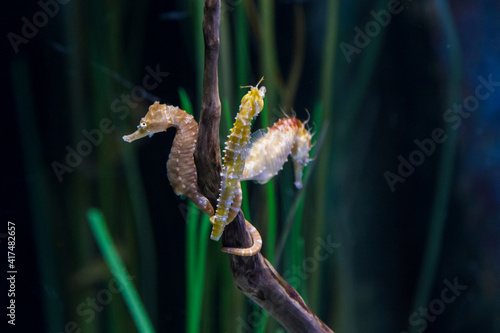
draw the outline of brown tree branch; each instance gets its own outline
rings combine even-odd
[[[299,294],[279,275],[271,264],[259,253],[257,255],[249,257],[238,256],[234,255],[228,255],[233,278],[238,287],[242,292],[270,314],[286,329],[290,332],[316,332],[333,333],[307,306]],[[241,210],[235,219],[226,227],[222,237],[222,245],[228,247],[241,247],[243,248],[251,246],[251,239],[245,228],[245,220]]]
[[[221,106],[218,89],[218,79],[217,64],[219,53],[220,0],[207,0],[205,3],[203,25],[203,31],[205,48],[202,104],[200,117],[198,138],[194,155],[196,165],[198,174],[198,183],[201,193],[205,195],[209,200],[214,208],[216,207],[216,200],[219,192],[221,165],[221,156],[219,138],[219,127],[221,115]]]
[[[218,91],[217,64],[219,49],[220,0],[205,0],[203,27],[205,46],[205,64],[203,86],[202,108],[199,125],[199,131],[195,155],[195,161],[198,173],[198,184],[201,191],[211,202],[215,208],[219,190],[221,165],[221,156],[219,142],[219,126],[221,115],[221,108]],[[254,256],[244,257],[228,254],[233,278],[239,289],[247,296],[268,312],[290,332],[325,332],[333,333],[321,320],[312,313],[298,293],[281,277],[267,260],[260,253]],[[222,246],[249,248],[252,244],[252,239],[246,230],[245,219],[241,210],[235,220],[226,227],[222,237]]]

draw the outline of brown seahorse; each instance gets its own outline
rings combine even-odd
[[[161,104],[157,101],[149,107],[148,113],[142,118],[135,132],[129,135],[123,136],[123,140],[127,142],[131,142],[146,136],[151,136],[156,133],[166,131],[169,127],[174,127],[178,130],[174,139],[167,163],[167,175],[171,185],[177,195],[185,195],[194,202],[197,207],[205,213],[210,216],[214,215],[214,210],[208,199],[200,193],[197,183],[197,173],[193,155],[198,134],[198,125],[192,116],[178,107]],[[250,256],[254,255],[260,251],[262,245],[262,241],[260,236],[254,227],[246,220],[248,230],[254,238],[253,245],[249,249],[233,248],[222,248],[224,252],[242,256]]]
[[[178,195],[184,195],[191,199],[198,208],[210,216],[214,215],[214,210],[208,199],[200,193],[197,183],[197,173],[193,155],[195,148],[198,132],[198,125],[192,116],[178,107],[162,104],[156,102],[149,107],[148,113],[142,118],[135,132],[122,138],[128,143],[146,136],[151,136],[156,133],[164,131],[171,127],[175,127],[177,132],[172,145],[167,164],[167,175],[174,192]]]

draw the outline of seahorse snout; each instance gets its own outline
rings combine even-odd
[[[148,132],[142,129],[139,129],[137,130],[131,134],[123,136],[122,139],[127,142],[132,142],[145,136],[148,135]]]

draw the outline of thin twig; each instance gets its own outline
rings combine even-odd
[[[216,207],[216,201],[220,182],[221,160],[221,156],[219,138],[219,127],[221,115],[221,105],[219,97],[218,86],[217,64],[219,52],[220,0],[207,0],[205,3],[203,25],[203,31],[205,47],[205,61],[203,83],[203,92],[197,144],[194,156],[198,174],[198,183],[200,190],[210,201],[213,207]]]

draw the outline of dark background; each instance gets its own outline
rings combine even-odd
[[[391,22],[348,62],[340,47],[342,42],[355,45],[356,27],[363,29],[373,18],[369,11],[387,8],[387,1],[339,1],[337,19],[328,13],[329,1],[276,1],[272,23],[276,52],[276,70],[287,80],[297,50],[294,14],[298,7],[303,14],[305,41],[300,47],[304,55],[299,84],[291,105],[284,105],[287,87],[269,91],[269,119],[280,117],[280,109],[295,109],[300,119],[308,118],[304,109],[309,109],[318,136],[327,127],[305,193],[301,234],[302,258],[313,256],[317,237],[341,243],[340,249],[306,277],[299,290],[313,311],[336,332],[500,332],[500,174],[500,91],[494,90],[455,130],[443,117],[448,109],[474,95],[481,77],[500,82],[500,3],[485,1],[405,1],[402,12],[391,16]],[[198,113],[200,102],[200,39],[195,16],[201,2],[147,1],[72,1],[60,7],[58,13],[15,53],[7,35],[11,32],[21,35],[22,17],[32,18],[42,7],[35,1],[3,2],[2,7],[3,48],[3,116],[4,157],[2,165],[3,213],[0,235],[2,256],[6,257],[7,220],[16,223],[16,332],[62,332],[67,321],[76,321],[83,332],[132,332],[137,331],[120,295],[88,324],[74,309],[108,285],[111,275],[89,229],[85,214],[90,207],[101,208],[121,255],[141,294],[154,292],[156,300],[144,296],[147,309],[158,332],[185,331],[186,311],[184,200],[174,195],[165,176],[165,165],[174,130],[125,147],[120,136],[131,133],[153,100],[179,106],[178,88],[184,87]],[[209,242],[200,330],[206,332],[240,332],[239,318],[248,318],[253,308],[232,284],[228,265],[217,244]],[[234,34],[239,9],[262,26],[261,2],[224,1],[229,34],[221,49],[232,62],[231,71],[220,70],[221,97],[234,115],[243,92],[238,86],[254,84],[265,74],[263,37],[248,22],[247,80],[242,82],[234,59],[238,53],[238,35]],[[53,169],[53,161],[64,163],[68,146],[75,148],[84,137],[81,131],[96,129],[103,118],[111,119],[115,127],[71,173],[65,173],[60,183]],[[397,174],[399,163],[418,148],[414,141],[428,139],[435,128],[446,130],[447,138],[392,192],[383,175],[388,171]],[[169,75],[122,119],[110,105],[141,83],[147,68],[158,66]],[[453,279],[468,287],[432,319],[411,315],[433,303]],[[279,221],[278,236],[283,232],[289,198],[295,195],[289,181],[290,168],[275,181]],[[259,185],[249,184],[250,210],[266,242],[266,194]],[[149,228],[154,258],[140,256],[137,228]],[[333,68],[325,67],[327,43],[334,43]],[[285,275],[293,263],[286,253],[276,268]],[[141,204],[130,194],[133,188],[142,188]],[[328,39],[331,19],[335,22],[336,39]],[[4,297],[8,288],[3,277],[0,294]],[[268,331],[278,331],[280,326],[270,321]],[[147,261],[155,270],[154,274],[143,269]],[[221,125],[221,138],[226,136],[227,126]],[[134,177],[127,173],[136,166]]]

